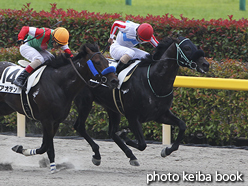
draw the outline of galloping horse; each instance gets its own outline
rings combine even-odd
[[[75,102],[78,108],[78,117],[73,127],[88,141],[96,155],[93,156],[93,164],[100,163],[101,158],[98,145],[91,139],[85,130],[85,123],[92,106],[93,101],[103,106],[106,110],[109,116],[109,135],[124,152],[129,159],[130,157],[130,164],[137,166],[139,165],[137,159],[132,152],[126,145],[131,146],[142,151],[147,147],[141,125],[143,122],[154,121],[180,127],[176,142],[169,148],[168,147],[162,150],[161,155],[163,157],[170,155],[173,151],[177,150],[186,130],[186,126],[185,122],[176,117],[170,110],[173,99],[173,85],[180,65],[181,66],[190,68],[196,70],[201,73],[206,73],[209,69],[209,64],[204,58],[204,52],[200,50],[188,39],[183,37],[175,38],[166,37],[168,38],[163,39],[155,49],[154,53],[141,60],[139,64],[128,81],[122,84],[119,92],[120,96],[119,102],[122,102],[122,108],[124,116],[127,118],[130,130],[134,133],[137,143],[131,140],[122,132],[117,132],[120,121],[121,115],[115,103],[113,96],[113,91],[103,86],[99,86],[95,88],[85,87],[82,89],[75,99]],[[122,140],[121,138],[125,140],[126,144]]]
[[[100,53],[97,45],[93,44],[86,44],[81,46],[78,54],[71,60],[62,55],[56,57],[45,63],[48,64],[56,64],[52,66],[47,65],[39,81],[29,92],[27,97],[28,97],[33,113],[34,118],[42,123],[43,129],[43,141],[41,147],[37,149],[25,149],[20,145],[13,147],[12,150],[27,156],[38,154],[42,154],[46,152],[50,161],[51,174],[56,170],[54,159],[55,159],[53,138],[59,126],[59,123],[66,119],[71,107],[72,102],[75,96],[88,82],[91,78],[96,79],[99,81],[104,81],[107,86],[111,89],[115,88],[118,84],[118,79],[114,72],[114,71],[107,73],[109,66],[107,59]],[[16,111],[24,115],[24,110],[22,106],[22,101],[19,94],[15,94],[0,92],[0,116],[11,114],[11,113]],[[5,62],[0,62],[0,76],[1,78],[5,68],[16,66],[12,63],[4,61]],[[90,62],[96,76],[95,78],[87,64],[88,62]],[[64,64],[58,68],[58,64]],[[105,70],[105,75],[103,72]],[[57,68],[53,67],[57,66]]]

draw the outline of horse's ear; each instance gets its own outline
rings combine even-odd
[[[85,45],[85,49],[88,55],[89,54],[93,52],[86,46]]]
[[[99,42],[97,41],[93,43],[95,44],[93,45],[98,46],[99,44]]]

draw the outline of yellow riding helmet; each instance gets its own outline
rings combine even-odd
[[[69,32],[67,31],[68,30],[62,27],[59,27],[55,29],[52,33],[53,39],[58,43],[62,45],[64,45],[68,44],[69,36]]]

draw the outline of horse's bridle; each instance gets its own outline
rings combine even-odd
[[[175,43],[177,50],[177,58],[167,58],[156,60],[153,58],[153,54],[152,56],[152,60],[155,62],[163,61],[169,59],[178,61],[177,62],[178,66],[182,66],[189,67],[191,69],[192,69],[196,70],[197,64],[193,61],[188,59],[188,58],[184,53],[180,47],[181,44],[186,41],[190,39],[186,38],[182,40],[179,44]],[[181,58],[185,61],[182,61],[178,58]]]
[[[186,41],[190,39],[187,38],[183,39],[178,45],[177,43],[175,44],[177,49],[177,58],[166,58],[158,60],[154,60],[152,54],[152,60],[156,62],[157,62],[169,59],[174,60],[176,60],[178,65],[179,66],[183,66],[188,67],[192,69],[194,69],[196,70],[197,65],[196,63],[191,60],[193,59],[189,60],[188,58],[184,53],[180,47],[181,44]],[[152,87],[149,76],[151,64],[150,64],[147,71],[147,75],[148,83],[152,91],[156,97],[163,98],[167,97],[173,93],[173,88],[172,91],[165,95],[161,96],[156,94],[153,88]],[[179,57],[181,57],[184,61],[179,60]]]
[[[180,47],[181,44],[186,41],[190,39],[187,38],[183,39],[178,45],[177,43],[175,44],[177,48],[177,64],[180,66],[184,65],[185,66],[190,68],[196,70],[197,65],[196,63],[191,60],[193,59],[189,60],[188,58],[184,53]],[[179,60],[179,53],[180,55],[180,56],[184,61]]]
[[[89,68],[94,76],[98,76],[101,80],[98,84],[94,85],[95,86],[92,85],[83,78],[76,68],[73,62],[70,57],[70,62],[75,71],[80,78],[84,83],[90,87],[94,88],[107,82],[106,74],[112,72],[116,72],[114,71],[116,70],[111,67],[109,67],[105,69],[101,72],[99,74],[99,72],[94,66],[94,64],[93,64],[91,59],[97,54],[101,54],[101,52],[96,52],[93,54],[92,55],[87,62],[87,63],[89,67]]]

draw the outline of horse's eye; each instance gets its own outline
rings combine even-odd
[[[191,47],[187,46],[186,45],[183,49],[186,51],[190,51],[191,49]]]
[[[95,61],[94,64],[96,65],[100,65],[101,64],[100,61]]]

